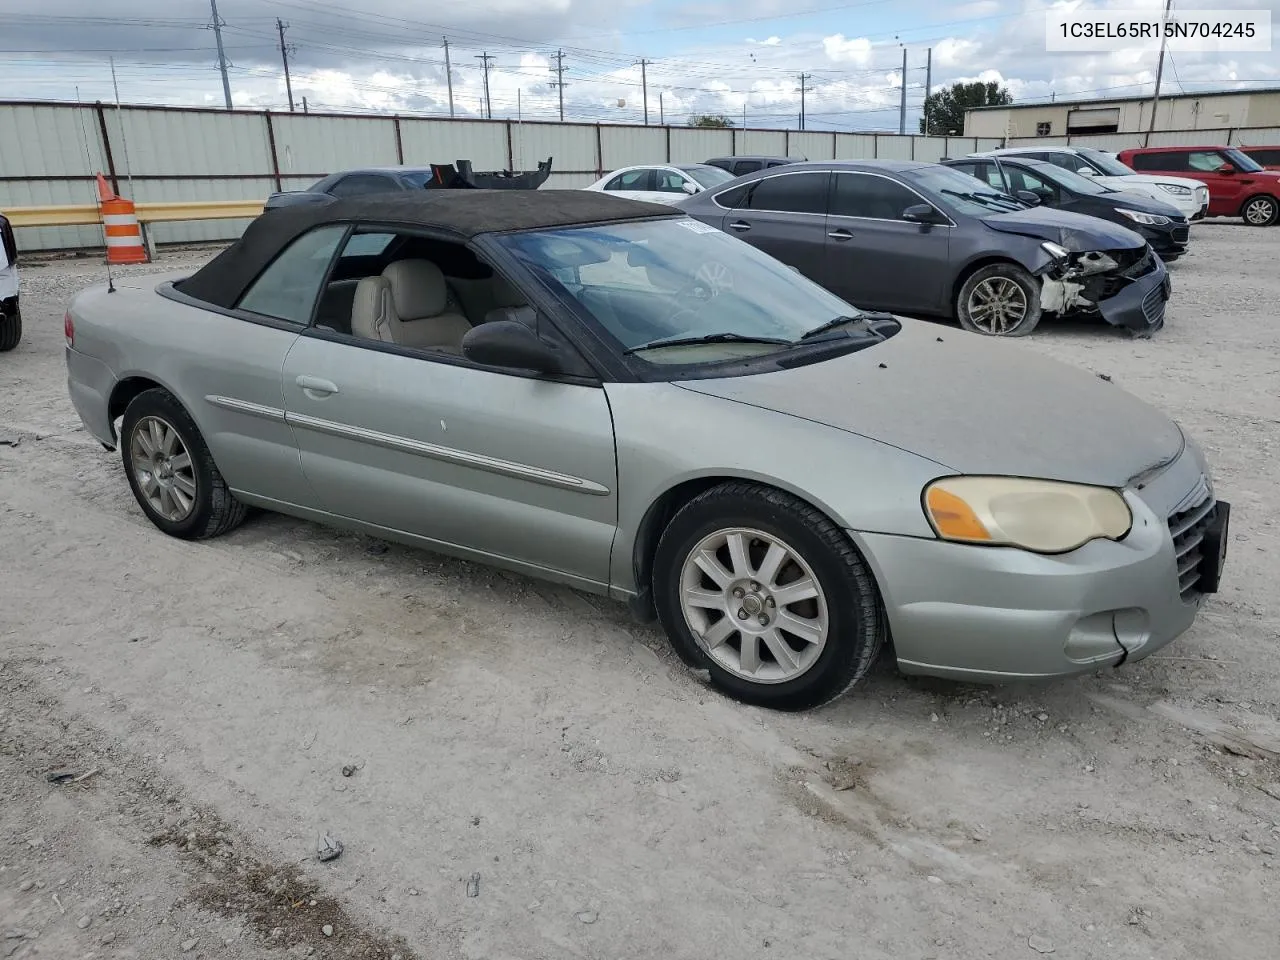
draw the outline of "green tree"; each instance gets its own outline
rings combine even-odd
[[[688,125],[693,127],[712,128],[729,128],[734,126],[733,121],[723,114],[700,114],[691,116],[688,121]]]
[[[921,133],[943,135],[963,132],[966,111],[977,107],[1010,105],[1013,101],[1011,94],[996,82],[974,82],[970,83],[958,83],[930,94],[925,100],[925,115],[920,119],[919,128]]]

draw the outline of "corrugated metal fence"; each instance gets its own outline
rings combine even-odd
[[[371,165],[424,164],[469,159],[478,170],[532,168],[540,159],[555,157],[549,187],[582,187],[616,167],[646,162],[699,162],[718,155],[760,154],[825,159],[885,158],[930,161],[1001,146],[1000,139],[758,129],[718,129],[600,124],[460,120],[141,106],[0,101],[0,210],[10,206],[94,203],[93,173],[102,170],[120,193],[135,201],[261,200],[275,190],[301,189],[335,170]],[[101,231],[93,226],[20,229],[19,244],[25,250],[100,247]],[[223,240],[240,235],[246,220],[153,224],[157,243]],[[1223,131],[1154,134],[1151,144],[1205,142],[1255,143],[1280,141],[1280,131]],[[1141,134],[1069,138],[1071,143],[1114,149],[1140,145]],[[1067,138],[1028,138],[1009,142],[1043,145],[1067,142]]]

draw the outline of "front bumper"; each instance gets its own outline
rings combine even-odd
[[[1138,231],[1151,246],[1166,262],[1178,258],[1187,251],[1189,243],[1189,225],[1185,222],[1162,227],[1142,225]]]
[[[1178,575],[1180,562],[1219,565],[1219,558],[1203,561],[1182,531],[1175,548],[1174,532],[1182,530],[1182,518],[1219,509],[1195,456],[1185,453],[1176,464],[1138,490],[1124,492],[1134,514],[1134,528],[1122,542],[1096,541],[1068,554],[1047,557],[1009,548],[991,548],[880,534],[850,533],[872,566],[880,586],[899,666],[903,672],[979,683],[1067,676],[1144,658],[1170,643],[1194,623],[1202,597],[1191,574]]]
[[[1112,296],[1097,303],[1097,310],[1107,322],[1139,334],[1151,333],[1163,327],[1166,305],[1171,295],[1171,283],[1167,269],[1162,261],[1157,259],[1153,270],[1132,280]]]

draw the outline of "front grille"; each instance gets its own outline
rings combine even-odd
[[[1145,295],[1142,302],[1142,310],[1149,324],[1154,326],[1162,322],[1165,310],[1165,301],[1163,287],[1156,287]]]
[[[1175,227],[1172,233],[1173,240],[1177,243],[1186,243],[1189,239],[1189,227],[1186,226]]]
[[[1168,524],[1173,541],[1176,557],[1179,593],[1184,601],[1191,602],[1198,594],[1197,588],[1200,577],[1200,567],[1203,556],[1200,549],[1207,529],[1214,519],[1217,504],[1203,479],[1197,490],[1197,495],[1189,505],[1169,515]]]

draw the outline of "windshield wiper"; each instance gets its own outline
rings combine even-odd
[[[801,341],[810,340],[835,329],[850,324],[859,324],[859,329],[855,331],[849,331],[850,335],[880,335],[870,325],[871,321],[892,320],[896,319],[892,314],[880,312],[863,312],[853,316],[838,316],[806,332],[800,337]]]
[[[783,338],[746,335],[732,332],[721,332],[697,336],[683,336],[654,340],[625,350],[624,354],[633,354],[637,352],[662,347],[722,343],[752,343],[790,345],[794,342]]]
[[[947,189],[941,189],[941,193],[973,201],[991,207],[996,207],[1004,205],[1017,209],[1025,205],[1015,198],[993,193],[984,192],[980,193],[972,191],[964,192]]]

